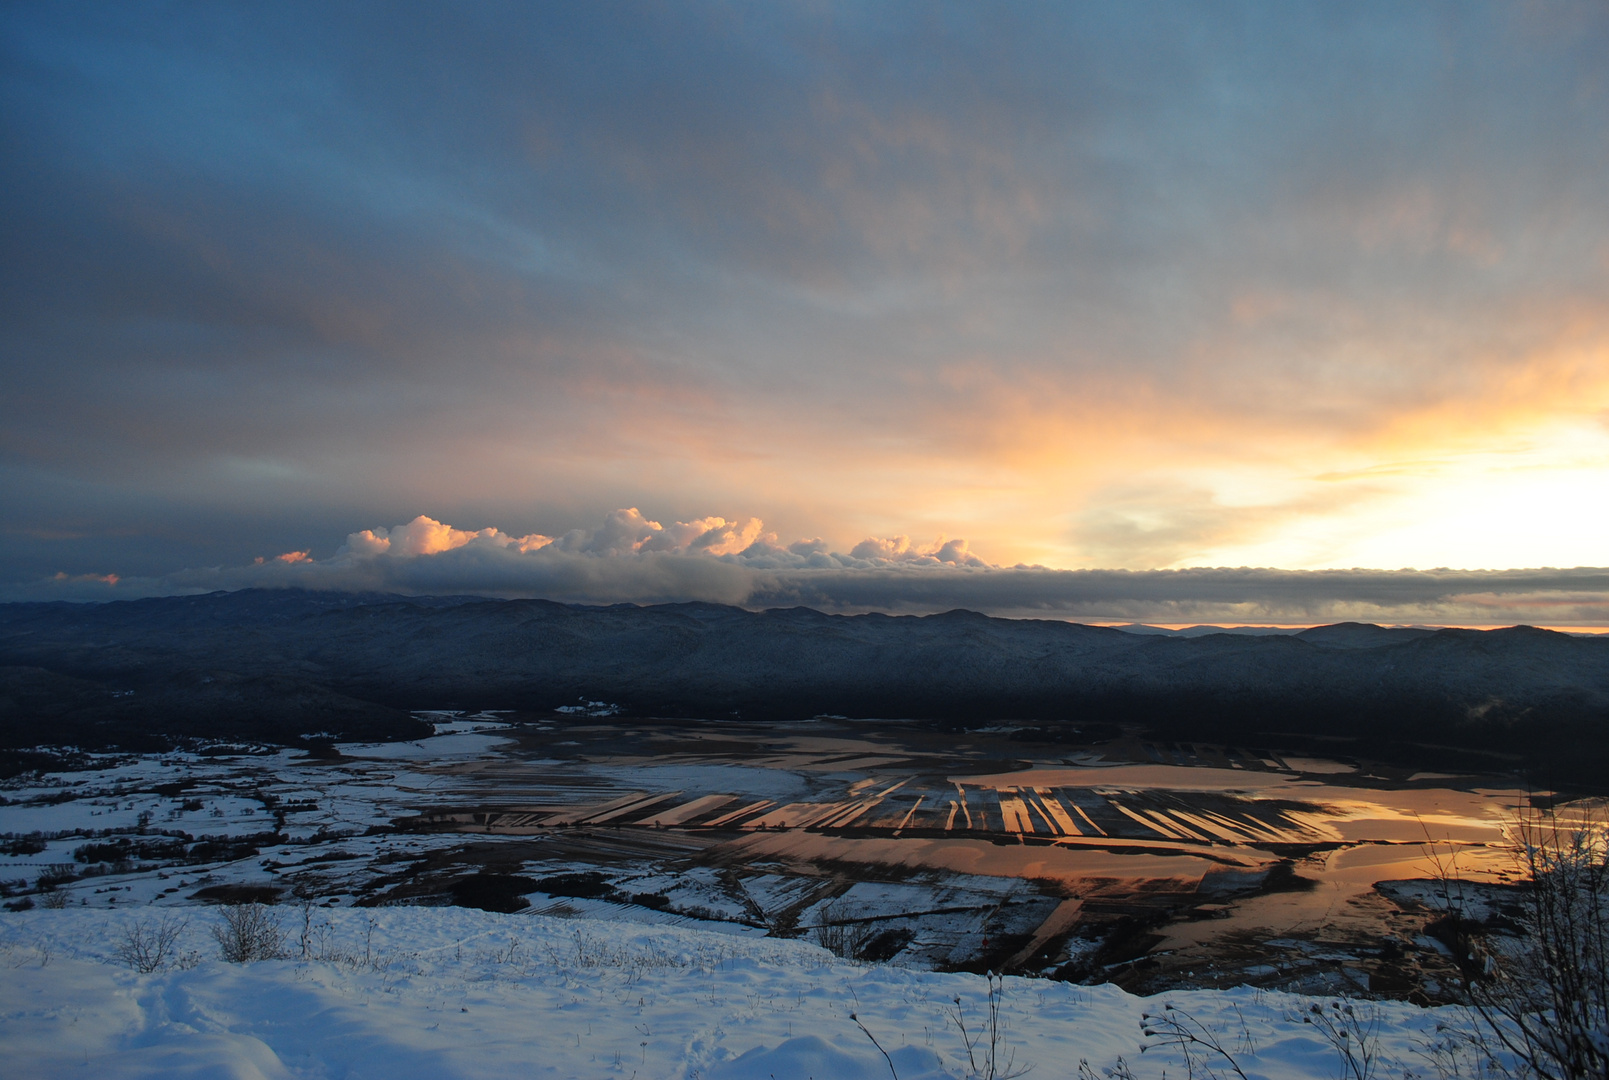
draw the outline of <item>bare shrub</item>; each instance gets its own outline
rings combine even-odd
[[[78,876],[76,869],[72,863],[55,863],[47,866],[39,875],[37,881],[37,888],[44,893],[55,889],[60,885],[76,880]]]
[[[189,921],[166,913],[156,920],[140,920],[125,928],[113,951],[116,959],[141,973],[151,973],[162,969],[175,958],[177,940]]]
[[[818,944],[840,958],[853,960],[858,959],[873,935],[872,929],[865,922],[852,919],[841,905],[830,903],[821,908],[814,934]]]
[[[1141,1054],[1158,1045],[1174,1048],[1183,1056],[1187,1075],[1191,1080],[1198,1076],[1220,1080],[1222,1075],[1214,1066],[1219,1063],[1241,1080],[1248,1080],[1236,1059],[1223,1045],[1218,1035],[1189,1013],[1166,1001],[1160,1014],[1143,1013],[1141,1019],[1141,1031],[1144,1038],[1157,1040],[1141,1047]]]
[[[10,942],[0,944],[0,961],[9,969],[19,969],[33,962],[42,969],[48,966],[52,958],[49,943],[39,943],[29,946],[23,946]]]
[[[1515,1072],[1504,1065],[1480,1021],[1476,1017],[1473,1024],[1458,1024],[1437,1022],[1433,1036],[1420,1041],[1418,1053],[1433,1069],[1438,1080],[1502,1080],[1515,1077]]]
[[[1484,1024],[1490,1041],[1512,1055],[1522,1072],[1546,1080],[1579,1080],[1609,1076],[1609,826],[1596,812],[1573,805],[1550,810],[1533,805],[1520,813],[1516,826],[1516,859],[1527,880],[1521,895],[1521,940],[1506,949],[1500,944],[1474,956],[1483,969],[1464,983],[1469,1003]]]
[[[67,892],[59,890],[52,890],[42,894],[40,900],[40,906],[46,909],[58,910],[66,908],[69,904],[70,898]]]
[[[1004,977],[991,972],[986,975],[988,986],[985,1016],[975,1028],[968,1026],[961,997],[952,998],[952,1007],[945,1009],[948,1018],[958,1031],[967,1054],[971,1080],[1011,1080],[1025,1075],[1033,1069],[1032,1065],[1015,1066],[1015,1049],[1007,1049],[1003,1044],[1003,1027]],[[1005,1060],[1001,1060],[1002,1050],[1006,1053]]]
[[[894,1080],[899,1080],[898,1074],[891,1057],[873,1034],[859,1018],[856,1012],[850,1012],[850,1018],[862,1031],[882,1055]]]
[[[284,955],[284,934],[278,913],[257,901],[221,907],[223,923],[212,928],[213,935],[219,945],[222,958],[229,962],[240,963],[279,958]]]
[[[1342,1080],[1373,1080],[1381,1064],[1380,1057],[1379,1034],[1381,1023],[1378,1005],[1350,1001],[1332,1000],[1327,1007],[1315,1001],[1300,1015],[1301,1023],[1312,1025],[1340,1056]]]

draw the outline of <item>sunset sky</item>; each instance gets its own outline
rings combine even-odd
[[[1510,572],[1609,565],[1609,11],[1601,4],[276,4],[8,4],[0,15],[0,264],[0,599],[99,599],[264,583],[540,596],[582,601],[696,599],[912,611],[956,606],[1102,620],[1379,621],[1609,625],[1609,571]]]

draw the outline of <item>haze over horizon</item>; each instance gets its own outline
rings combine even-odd
[[[1109,621],[1318,623],[1334,620],[1609,627],[1609,433],[1609,15],[1599,4],[1247,5],[1208,8],[1093,5],[189,5],[9,5],[0,17],[0,171],[7,197],[0,290],[0,599],[102,599],[261,585],[525,595],[594,602],[696,599],[851,610],[977,610]]]

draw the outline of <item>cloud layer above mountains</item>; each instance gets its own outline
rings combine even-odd
[[[867,538],[846,554],[833,552],[819,539],[782,544],[755,519],[735,523],[716,516],[664,526],[629,508],[610,513],[599,529],[514,537],[495,528],[464,531],[422,515],[399,527],[355,531],[333,555],[318,560],[299,550],[240,566],[187,570],[149,579],[62,576],[9,589],[5,598],[100,600],[256,587],[539,598],[588,604],[705,601],[759,608],[802,605],[832,612],[926,613],[963,608],[999,615],[1113,622],[1313,625],[1346,620],[1443,625],[1609,626],[1609,569],[1490,571],[1296,571],[1222,568],[1169,571],[1067,571],[1035,566],[994,566],[971,554],[962,539],[916,544],[906,537]]]

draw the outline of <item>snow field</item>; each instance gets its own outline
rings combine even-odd
[[[7,1077],[173,1077],[263,1080],[623,1077],[674,1080],[886,1080],[962,1080],[974,1074],[952,1014],[959,996],[963,1019],[975,1033],[987,1019],[988,989],[983,977],[850,963],[804,941],[735,937],[694,929],[490,913],[461,908],[301,908],[277,907],[290,958],[238,965],[221,962],[211,930],[223,921],[217,908],[28,911],[0,918],[0,1043]],[[1138,1078],[1186,1075],[1178,1051],[1154,1045],[1142,1055],[1141,1016],[1171,1004],[1212,1030],[1252,1080],[1338,1076],[1338,1055],[1300,1015],[1315,999],[1251,990],[1181,992],[1143,1000],[1110,986],[1092,987],[1017,978],[1003,980],[998,1063],[1032,1067],[1037,1080],[1076,1077],[1085,1058],[1099,1075],[1122,1056]],[[1423,1010],[1400,1003],[1357,1003],[1360,1014],[1378,1017],[1384,1075],[1434,1072],[1422,1051],[1439,1021],[1462,1023],[1455,1010]],[[143,976],[116,959],[130,929],[164,918],[187,921],[175,947],[176,962]],[[887,1061],[850,1015],[857,1016],[890,1056]],[[987,1042],[972,1049],[980,1065]]]

